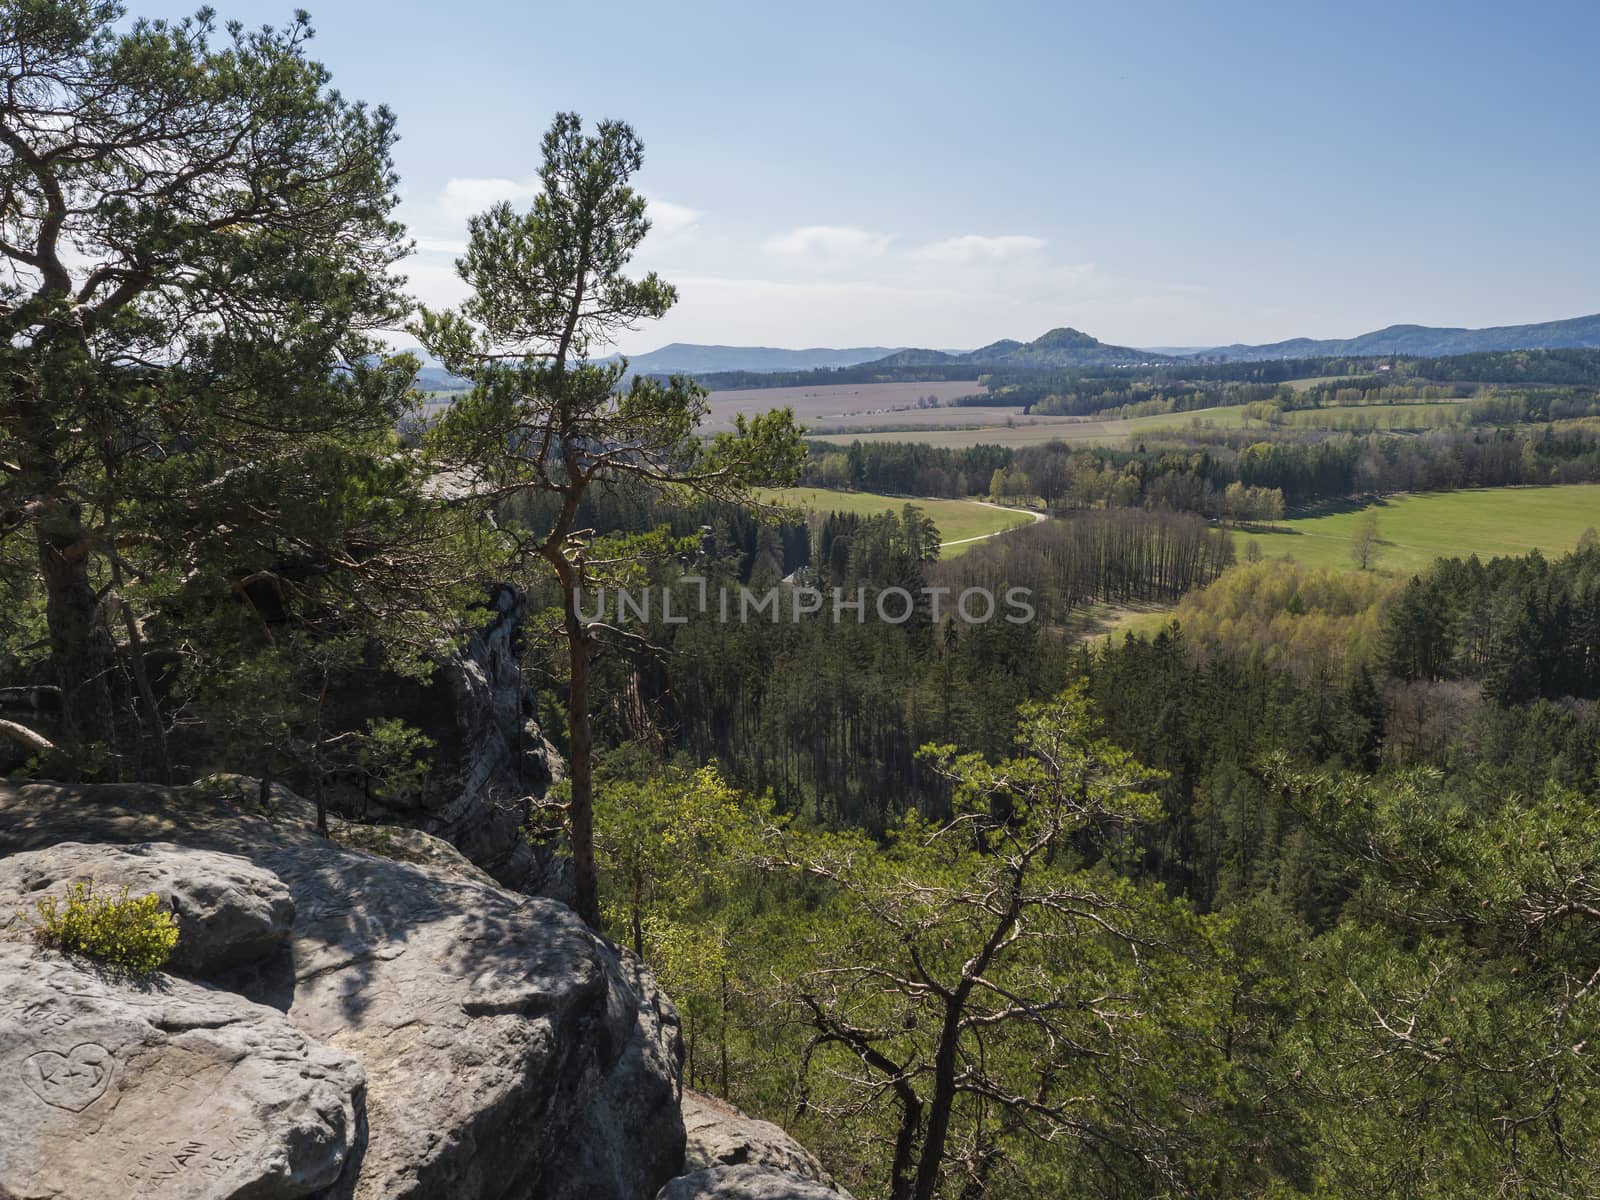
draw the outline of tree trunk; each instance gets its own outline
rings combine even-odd
[[[173,770],[168,742],[158,701],[151,682],[145,658],[144,646],[132,606],[126,601],[121,601],[120,610],[129,639],[128,651],[132,670],[139,694],[147,728],[154,746],[160,782],[169,786],[173,783]]]
[[[922,1124],[922,1106],[908,1086],[897,1086],[901,1107],[901,1121],[897,1132],[891,1171],[890,1200],[910,1200],[914,1181],[913,1170],[917,1142]]]
[[[173,772],[169,747],[159,705],[149,675],[139,623],[130,602],[119,594],[124,581],[118,559],[112,555],[112,584],[119,590],[118,605],[128,637],[128,653],[132,671],[139,693],[144,716],[156,753],[161,783],[170,786],[173,782]]]
[[[21,745],[35,753],[45,753],[54,750],[55,746],[44,736],[20,724],[8,720],[0,719],[0,736]]]
[[[644,885],[643,871],[635,870],[632,903],[632,924],[633,946],[635,955],[642,959],[644,955],[642,925],[642,909]]]
[[[725,967],[720,973],[720,996],[721,1018],[719,1025],[719,1058],[721,1095],[725,1097],[729,1094],[729,1060],[727,1031],[729,1010],[729,993],[727,973]]]
[[[578,914],[593,929],[600,930],[600,918],[594,844],[590,711],[590,681],[593,637],[577,615],[575,591],[564,588],[570,665],[569,712],[571,762],[568,767],[571,786],[569,814],[574,871],[574,906]]]
[[[685,1045],[686,1055],[683,1078],[685,1087],[696,1088],[695,1062],[696,1063],[697,1026],[692,1010],[686,1010],[684,1014],[685,1028]]]
[[[63,434],[47,413],[45,402],[34,386],[24,383],[18,407],[22,476],[27,491],[37,498],[35,521],[38,554],[44,590],[52,667],[61,691],[64,743],[110,743],[115,739],[111,682],[115,653],[114,643],[98,615],[98,601],[88,571],[93,536],[84,523],[82,504],[66,491],[64,468],[58,453]]]
[[[325,661],[322,666],[321,685],[317,700],[311,756],[312,780],[316,809],[316,832],[322,839],[330,838],[325,787],[325,773],[323,767],[324,731],[324,713],[331,672]]]
[[[82,526],[81,509],[75,502],[51,502],[47,517],[40,522],[38,539],[40,563],[46,592],[48,626],[52,663],[61,690],[63,718],[69,741],[112,743],[114,735],[111,685],[114,645],[98,615],[98,600],[88,576],[89,532]]]
[[[960,1019],[965,997],[963,992],[946,1002],[946,1010],[935,1058],[933,1092],[928,1105],[928,1119],[911,1200],[932,1200],[938,1187],[955,1097],[956,1052],[960,1038]]]

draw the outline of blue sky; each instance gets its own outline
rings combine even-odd
[[[1394,322],[1477,325],[1542,321],[1600,310],[1600,100],[1594,87],[1600,4],[1308,2],[922,3],[594,2],[583,4],[305,0],[319,34],[312,46],[345,94],[388,104],[398,112],[405,216],[422,249],[408,268],[416,293],[436,304],[460,295],[449,266],[468,213],[496,199],[526,200],[543,129],[558,108],[631,121],[647,144],[640,180],[658,218],[639,260],[680,286],[680,305],[663,321],[622,338],[636,352],[671,341],[788,346],[886,344],[962,347],[1072,324],[1111,342],[1150,346],[1351,335]],[[222,17],[281,21],[289,6],[215,0]]]

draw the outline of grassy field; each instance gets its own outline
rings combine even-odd
[[[938,409],[875,415],[861,414],[830,423],[814,417],[813,435],[843,442],[916,442],[956,449],[985,444],[1017,448],[1057,441],[1084,446],[1125,446],[1130,439],[1180,435],[1195,429],[1237,429],[1250,427],[1245,405],[1231,405],[1189,412],[1119,419],[1026,416],[1013,409]],[[1283,414],[1285,427],[1328,430],[1404,432],[1464,426],[1468,419],[1464,401],[1457,400],[1299,410]],[[831,434],[816,432],[826,426]],[[982,424],[977,428],[952,428]]]
[[[1110,423],[1120,426],[1126,426],[1128,433],[1135,434],[1158,432],[1180,432],[1194,428],[1241,428],[1247,425],[1245,405],[1232,405],[1166,415],[1140,417],[1125,421]]]
[[[865,433],[897,433],[906,438],[918,438],[926,430],[952,430],[965,428],[1005,426],[1011,423],[1030,423],[1039,419],[1026,416],[1021,407],[958,406],[862,413],[836,418],[814,418],[804,424],[808,438],[848,442]]]
[[[1341,382],[1350,377],[1325,375],[1326,376],[1307,377],[1285,381],[1289,387],[1298,392],[1304,392],[1320,384]]]
[[[831,435],[833,441],[913,442],[958,449],[984,444],[1015,448],[1057,441],[1080,446],[1124,446],[1131,439],[1178,435],[1197,429],[1236,429],[1249,427],[1244,404],[1188,412],[1119,419],[1021,416],[1009,409],[937,409],[899,414],[852,417]],[[1466,413],[1461,400],[1294,411],[1284,414],[1284,425],[1298,428],[1407,431],[1465,423]],[[924,425],[928,428],[881,430],[881,425]],[[948,428],[960,424],[974,424],[988,422],[981,428]],[[863,432],[857,432],[847,426],[858,422]]]
[[[1074,609],[1067,622],[1066,635],[1076,640],[1097,643],[1109,638],[1115,643],[1120,643],[1126,633],[1132,632],[1136,637],[1153,637],[1170,624],[1176,610],[1176,604],[1155,602],[1134,602],[1125,604],[1094,603]]]
[[[1251,541],[1257,541],[1266,557],[1292,555],[1296,562],[1318,567],[1353,568],[1349,547],[1358,521],[1365,510],[1377,512],[1380,543],[1373,569],[1400,575],[1423,569],[1437,557],[1477,554],[1482,558],[1524,554],[1536,548],[1550,555],[1569,552],[1587,528],[1600,526],[1600,485],[1488,489],[1392,497],[1366,509],[1279,522],[1280,532],[1235,534],[1240,554]]]
[[[1147,416],[1124,420],[1104,420],[1080,418],[1021,418],[1015,426],[977,429],[852,434],[848,439],[869,442],[914,441],[942,447],[961,448],[982,444],[1016,447],[1042,444],[1058,440],[1071,444],[1121,446],[1131,437],[1183,432],[1198,425],[1216,428],[1239,428],[1245,425],[1245,406],[1239,405],[1200,410],[1195,412]]]
[[[937,525],[944,543],[961,542],[944,550],[946,558],[979,543],[973,540],[1025,524],[1034,519],[1023,511],[1002,509],[966,500],[895,497],[878,494],[815,489],[790,488],[770,490],[763,497],[815,512],[849,512],[870,515],[886,512],[900,513],[906,503],[912,503],[925,512]]]
[[[753,415],[782,407],[792,407],[797,422],[812,427],[884,427],[902,424],[916,425],[928,420],[948,427],[979,424],[991,419],[1003,422],[1007,412],[1020,412],[1020,408],[998,411],[974,407],[942,407],[918,410],[917,403],[931,397],[946,405],[952,400],[984,391],[975,380],[871,384],[847,384],[712,391],[708,397],[710,411],[701,431],[714,432],[732,429],[735,414]]]

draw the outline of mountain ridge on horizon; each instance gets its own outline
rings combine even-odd
[[[1197,354],[1235,359],[1291,358],[1324,355],[1346,355],[1360,357],[1390,354],[1429,357],[1495,351],[1546,349],[1600,349],[1600,313],[1546,322],[1473,328],[1396,324],[1346,339],[1297,338],[1279,342],[1253,345],[1237,344],[1207,348]]]
[[[851,366],[893,355],[904,348],[877,346],[842,348],[815,347],[796,349],[762,346],[737,346],[673,342],[649,352],[636,355],[611,354],[598,361],[605,362],[626,358],[632,374],[690,374],[740,370],[780,372]],[[760,366],[745,365],[751,361],[760,362]]]
[[[961,367],[1055,368],[1141,366],[1223,361],[1251,361],[1319,357],[1377,357],[1389,355],[1435,357],[1494,351],[1569,349],[1600,349],[1600,313],[1532,324],[1470,328],[1396,324],[1345,339],[1299,338],[1264,344],[1232,344],[1224,346],[1142,348],[1110,345],[1071,327],[1054,328],[1029,343],[1005,338],[971,351],[878,347],[788,349],[775,347],[672,343],[641,355],[607,355],[601,362],[627,358],[630,374],[684,375],[801,373],[859,366],[884,368]],[[418,383],[445,392],[466,386],[425,357]]]
[[[1037,367],[1144,365],[1161,362],[1179,363],[1198,359],[1240,361],[1326,356],[1372,357],[1386,355],[1437,357],[1485,351],[1600,348],[1600,313],[1555,321],[1475,328],[1396,324],[1345,339],[1296,338],[1271,343],[1179,348],[1142,348],[1110,345],[1071,327],[1053,329],[1031,342],[1003,339],[967,353],[905,347],[878,357],[843,362],[843,357],[870,349],[788,351],[765,347],[698,346],[680,342],[643,355],[629,356],[630,366],[640,373],[653,373],[648,361],[671,350],[679,358],[694,350],[717,350],[724,361],[739,360],[739,366],[723,366],[720,370],[765,373],[796,369],[785,365],[771,365],[767,355],[833,354],[842,358],[832,366],[881,366],[885,368],[953,365]]]

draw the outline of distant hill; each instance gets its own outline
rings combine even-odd
[[[873,361],[895,353],[895,347],[881,347],[788,349],[673,343],[653,351],[628,357],[630,372],[638,374],[697,374],[734,371],[769,373],[838,368]]]
[[[470,386],[466,380],[450,374],[439,366],[423,366],[418,372],[415,385],[424,392],[445,392],[464,391]]]
[[[628,357],[629,373],[661,375],[679,374],[696,375],[724,372],[744,372],[759,374],[837,369],[876,360],[895,353],[891,347],[785,349],[762,347],[740,347],[673,343],[650,352]],[[427,392],[449,392],[465,390],[468,382],[448,373],[418,347],[407,350],[425,363],[417,375],[417,385]],[[611,355],[597,361],[615,361],[620,355]]]
[[[1106,344],[1086,333],[1070,328],[1056,328],[1027,343],[1005,339],[966,353],[951,353],[932,350],[904,350],[871,363],[873,367],[959,366],[1028,368],[1099,367],[1127,366],[1176,361],[1173,357],[1152,351]]]
[[[1221,347],[1144,349],[1106,344],[1080,330],[1057,327],[1031,342],[1004,339],[971,351],[874,347],[792,349],[675,343],[629,358],[630,374],[684,374],[707,378],[718,387],[766,387],[782,383],[866,382],[907,378],[976,378],[980,371],[1004,368],[1112,368],[1223,361],[1255,361],[1309,358],[1403,356],[1431,358],[1478,353],[1529,350],[1600,349],[1600,314],[1552,322],[1476,329],[1396,325],[1348,339],[1301,338],[1261,345],[1235,344]],[[466,386],[416,351],[425,361],[418,383],[427,391],[456,391]]]
[[[916,349],[861,348],[788,350],[775,348],[674,344],[629,359],[631,371],[647,374],[682,373],[700,375],[722,372],[776,373],[863,366],[886,370],[927,367],[1090,368],[1176,363],[1191,358],[1253,360],[1323,357],[1370,357],[1392,355],[1435,357],[1508,350],[1600,348],[1600,314],[1552,322],[1478,329],[1396,325],[1348,339],[1300,338],[1263,345],[1238,344],[1207,348],[1137,348],[1107,344],[1080,330],[1057,327],[1031,342],[1004,339],[968,352]]]
[[[1537,324],[1470,329],[1413,325],[1396,325],[1348,339],[1318,339],[1302,338],[1262,345],[1235,344],[1196,352],[1201,357],[1246,360],[1332,356],[1363,357],[1389,355],[1432,357],[1511,350],[1600,348],[1600,314]]]

